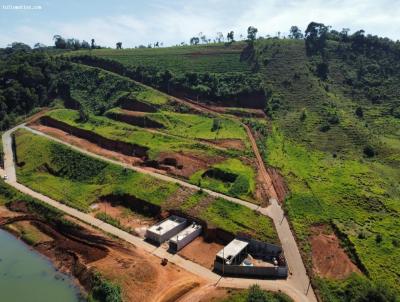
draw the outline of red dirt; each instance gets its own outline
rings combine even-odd
[[[142,216],[130,210],[123,206],[119,205],[113,205],[108,202],[100,202],[96,204],[97,208],[90,213],[94,216],[98,213],[102,212],[118,220],[123,228],[133,230],[129,233],[142,237],[144,237],[145,229],[150,226],[157,222],[155,219],[147,217]]]
[[[277,195],[278,199],[279,202],[283,203],[289,190],[287,185],[283,177],[276,168],[268,167],[267,168],[267,172],[270,176],[272,180],[273,185]]]
[[[62,130],[55,128],[46,126],[39,124],[30,124],[29,127],[59,139],[65,142],[83,149],[90,152],[107,157],[108,158],[115,159],[124,163],[135,165],[143,163],[143,162],[140,158],[126,155],[113,151],[105,149],[97,145],[86,140],[72,135]]]
[[[213,267],[215,256],[223,247],[223,245],[213,242],[209,243],[204,241],[204,238],[200,236],[193,241],[182,249],[178,254],[185,258],[197,263],[207,268],[212,269]]]
[[[164,152],[159,154],[158,161],[161,162],[165,161],[165,159],[175,159],[177,163],[176,167],[172,166],[169,166],[170,173],[175,175],[180,176],[187,178],[191,176],[194,173],[202,169],[206,169],[210,166],[223,160],[223,158],[216,156],[212,157],[207,157],[196,155],[184,153],[174,153]],[[181,169],[178,168],[181,167]]]
[[[209,139],[211,140],[203,140],[211,144],[228,149],[240,150],[240,151],[244,150],[246,146],[245,145],[243,141],[239,139],[219,139],[213,140]]]
[[[316,226],[312,228],[313,234],[310,239],[312,251],[312,257],[313,269],[316,274],[322,277],[337,279],[343,279],[347,277],[352,273],[361,273],[357,266],[353,263],[340,245],[339,239],[337,238],[335,234],[327,230],[326,226]]]

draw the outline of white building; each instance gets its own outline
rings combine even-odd
[[[201,225],[197,224],[194,221],[190,226],[185,229],[175,236],[171,237],[169,241],[169,246],[170,250],[177,252],[178,251],[195,239],[195,238],[199,236],[202,230],[202,229]]]
[[[223,263],[227,265],[239,265],[247,255],[247,249],[246,249],[249,244],[247,241],[243,241],[238,239],[233,239],[230,243],[217,253],[216,257],[216,261]]]
[[[160,244],[166,241],[184,229],[186,225],[186,219],[173,215],[166,219],[154,225],[147,229],[145,237],[149,240]]]

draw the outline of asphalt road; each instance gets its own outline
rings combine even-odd
[[[172,255],[162,248],[157,248],[141,239],[82,212],[60,203],[17,182],[13,155],[11,133],[18,128],[24,128],[34,133],[48,138],[68,146],[80,152],[96,158],[134,170],[140,173],[144,173],[165,181],[177,183],[183,186],[198,190],[201,188],[199,187],[171,177],[126,164],[97,155],[69,144],[45,134],[27,127],[23,124],[5,132],[2,137],[4,153],[4,162],[5,170],[0,171],[2,177],[6,173],[8,177],[7,183],[22,192],[40,200],[64,212],[85,222],[147,251],[161,258],[167,258],[171,262],[183,268],[220,286],[225,287],[247,288],[250,285],[256,283],[266,290],[279,291],[284,292],[290,296],[296,301],[317,301],[314,293],[311,287],[309,287],[309,280],[297,246],[296,242],[281,208],[275,199],[271,199],[269,208],[263,208],[245,201],[203,188],[203,191],[215,197],[221,197],[232,202],[248,207],[272,218],[282,245],[289,268],[291,273],[287,280],[263,280],[236,278],[223,278],[207,269],[191,261],[184,259],[178,255]]]

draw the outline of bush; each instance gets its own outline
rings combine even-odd
[[[110,282],[101,277],[100,274],[95,274],[93,277],[92,282],[93,286],[92,291],[92,295],[97,301],[102,302],[122,302],[121,291],[120,286],[116,284]]]
[[[369,145],[370,146],[366,146],[363,150],[364,155],[370,158],[375,156],[376,154],[376,153],[373,147]]]
[[[259,285],[253,285],[249,287],[248,291],[247,302],[267,302],[267,298],[264,292],[260,287]]]
[[[229,190],[229,194],[231,194],[235,196],[239,196],[248,193],[250,188],[249,181],[246,176],[240,175],[239,175],[234,182],[232,186]]]

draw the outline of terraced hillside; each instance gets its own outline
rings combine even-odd
[[[265,124],[255,120],[249,122],[259,133],[259,144],[265,147],[265,162],[280,169],[288,183],[291,193],[285,202],[285,206],[308,263],[310,271],[313,270],[323,297],[329,301],[339,298],[340,294],[332,289],[340,285],[320,274],[321,264],[315,263],[316,247],[312,245],[315,235],[315,227],[324,225],[326,234],[336,234],[341,240],[341,244],[365,275],[378,282],[383,277],[392,288],[398,289],[400,268],[396,259],[400,257],[398,245],[400,200],[399,167],[400,120],[392,113],[398,109],[400,92],[394,88],[400,77],[396,69],[375,80],[374,89],[380,92],[379,101],[373,100],[368,92],[371,87],[371,71],[366,71],[364,76],[355,77],[360,67],[372,65],[383,73],[390,68],[392,58],[398,55],[394,52],[385,56],[386,63],[382,63],[382,57],[369,50],[355,52],[350,45],[329,40],[324,59],[329,68],[326,78],[321,79],[316,70],[321,62],[320,55],[307,56],[304,41],[283,40],[279,41],[267,40],[259,43],[256,48],[257,59],[268,90],[267,111],[271,120]],[[339,50],[347,46],[347,54],[352,60],[343,58]],[[358,80],[358,84],[353,86],[348,83]]]
[[[108,163],[87,156],[62,145],[24,130],[18,130],[15,137],[16,145],[16,160],[19,167],[17,171],[19,181],[35,190],[78,209],[85,211],[90,211],[90,205],[101,200],[116,200],[127,208],[144,215],[158,217],[164,210],[179,210],[190,216],[199,218],[207,223],[211,238],[220,232],[214,229],[218,228],[227,233],[234,234],[241,232],[251,234],[257,238],[271,242],[278,242],[276,232],[271,221],[264,216],[243,206],[232,203],[222,199],[210,197],[206,194],[181,187],[174,183],[170,183]]]

